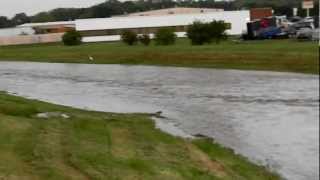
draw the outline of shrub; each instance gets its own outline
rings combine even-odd
[[[189,26],[187,32],[187,37],[192,41],[190,42],[194,45],[201,45],[205,43],[210,43],[211,41],[211,35],[209,31],[209,24],[207,23],[203,23],[199,21],[195,21],[192,25]]]
[[[155,41],[157,45],[170,45],[175,43],[177,37],[172,28],[162,28],[158,30],[155,35]]]
[[[217,43],[218,43],[222,40],[226,39],[227,37],[226,33],[227,27],[224,21],[215,21],[215,20],[209,23],[205,23],[198,21],[194,22],[193,24],[189,26],[187,32],[187,37],[192,41],[190,42],[194,45],[201,45],[205,43],[210,43],[213,41]]]
[[[140,42],[146,46],[148,46],[150,44],[151,40],[149,35],[147,34],[142,34],[144,35],[140,35],[138,38]]]
[[[132,45],[136,44],[138,42],[138,38],[136,33],[132,31],[128,30],[126,30],[122,32],[121,36],[121,40],[125,43],[131,46]]]
[[[80,45],[81,43],[81,41],[82,37],[80,33],[74,30],[72,30],[67,32],[63,35],[62,40],[64,44],[64,45],[71,46]]]
[[[220,41],[227,39],[227,33],[226,35],[227,26],[225,22],[223,21],[212,21],[209,25],[209,31],[211,35],[212,40],[218,44],[219,42],[220,44]]]

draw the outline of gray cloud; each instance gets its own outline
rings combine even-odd
[[[26,12],[28,15],[32,15],[41,11],[45,11],[53,9],[59,7],[86,7],[99,3],[106,1],[104,0],[0,0],[0,16],[3,16],[2,15],[11,17],[17,13]]]

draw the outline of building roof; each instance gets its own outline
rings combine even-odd
[[[222,9],[204,8],[189,8],[180,7],[176,8],[171,8],[155,10],[140,12],[136,13],[132,13],[125,16],[153,16],[168,15],[185,14],[203,13],[218,12],[225,11]]]
[[[172,16],[173,15],[155,16],[140,16],[118,17],[109,18],[91,19],[80,19],[75,21],[76,26],[76,30],[81,31],[95,30],[116,29],[140,28],[149,27],[161,27],[176,26],[189,25],[198,20],[206,22],[209,22],[213,20],[223,20],[227,22],[237,22],[245,24],[249,17],[249,11],[224,11],[222,12],[201,13],[191,14],[183,14]]]
[[[45,27],[59,27],[63,26],[68,27],[74,27],[75,25],[75,21],[57,21],[55,22],[51,22],[35,23],[28,23],[17,26],[20,27],[32,27],[30,28],[40,27],[44,28]]]

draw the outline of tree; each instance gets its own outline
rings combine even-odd
[[[81,42],[82,38],[82,37],[80,33],[74,30],[72,30],[67,32],[63,35],[62,39],[64,44],[64,45],[71,46],[80,45],[82,41]]]
[[[11,20],[14,25],[19,25],[31,22],[31,18],[29,17],[24,13],[19,13],[15,15]]]
[[[156,32],[155,37],[155,41],[157,45],[171,45],[175,43],[177,37],[172,28],[161,28]]]
[[[80,9],[74,8],[57,8],[59,9],[55,9],[49,12],[53,17],[56,21],[66,21],[78,19],[80,15],[84,12],[84,8],[78,8]]]
[[[190,42],[194,45],[202,45],[205,43],[210,43],[213,41],[217,43],[217,44],[222,40],[226,39],[227,37],[226,31],[227,29],[226,23],[223,21],[215,21],[215,20],[209,23],[205,23],[198,21],[194,22],[193,24],[189,26],[187,32],[187,37],[192,41]]]
[[[138,37],[139,40],[143,45],[148,46],[151,42],[150,36],[148,34],[144,34],[139,36]]]
[[[215,21],[215,20],[210,23],[209,24],[209,28],[208,30],[210,34],[211,39],[216,43],[220,43],[220,41],[225,40],[227,38],[226,29],[227,31],[227,26],[225,22],[223,21]]]
[[[50,22],[55,21],[55,19],[50,13],[46,12],[41,12],[37,14],[31,18],[31,21],[34,22]]]
[[[92,15],[95,18],[99,18],[110,17],[113,15],[117,15],[124,14],[123,3],[120,2],[116,0],[110,0],[105,2],[94,6],[88,9],[88,10]]]
[[[190,39],[192,44],[195,45],[202,45],[205,43],[210,43],[212,38],[211,37],[211,33],[210,35],[209,28],[210,28],[208,23],[203,23],[200,21],[195,21],[193,24],[188,27],[187,33],[187,37]]]
[[[6,28],[14,26],[14,25],[8,18],[4,16],[0,16],[0,28]]]
[[[215,21],[215,20],[209,23],[205,23],[198,21],[194,22],[193,24],[189,26],[187,32],[187,37],[192,41],[190,42],[194,45],[201,45],[205,43],[210,43],[213,41],[217,43],[217,44],[221,41],[227,38],[226,29],[227,31],[227,26],[225,22],[223,21]]]
[[[122,32],[121,36],[121,40],[125,43],[131,46],[137,43],[138,39],[137,34],[135,32],[128,30],[126,30]]]
[[[140,11],[140,6],[139,8],[138,3],[130,1],[126,1],[122,3],[123,8],[122,8],[125,14],[129,13],[133,13],[134,12]]]

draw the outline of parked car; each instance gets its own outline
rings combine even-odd
[[[303,36],[305,40],[306,33],[307,34],[310,34],[310,30],[311,32],[315,27],[313,21],[312,21],[309,19],[303,19],[299,21],[294,23],[284,30],[291,36],[294,37],[300,37],[300,33],[302,38]],[[310,37],[309,35],[307,36]]]
[[[315,41],[319,41],[320,39],[319,35],[320,36],[319,32],[320,34],[320,29],[318,28],[316,29],[314,29],[312,35],[312,40]]]
[[[303,27],[305,28],[301,28],[297,31],[296,36],[297,39],[301,39],[312,40],[313,36],[313,30],[311,28]]]
[[[269,28],[265,28],[261,30],[260,30],[259,34],[259,38],[262,39],[272,39],[278,37],[276,36],[282,33],[281,28],[275,27],[267,27]]]

